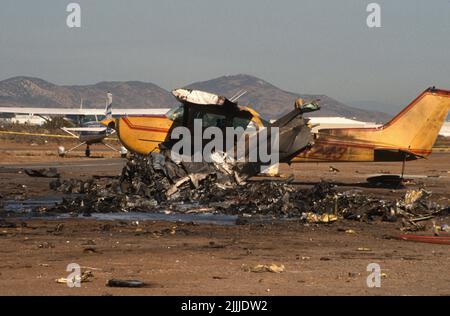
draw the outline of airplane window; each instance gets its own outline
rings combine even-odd
[[[180,106],[176,108],[173,108],[166,113],[166,115],[170,120],[174,121],[182,119],[184,112],[184,106]]]
[[[214,127],[225,128],[226,126],[226,116],[222,115],[215,114],[209,113],[197,113],[200,114],[196,117],[203,120],[202,123],[203,127]]]
[[[270,125],[270,123],[262,118],[260,116],[261,123],[262,123],[264,127],[269,127]]]
[[[81,120],[80,118],[81,123],[92,122],[92,121],[96,121],[96,116],[94,115],[84,115],[86,116],[82,116]]]
[[[257,130],[257,125],[251,120],[247,118],[241,118],[237,117],[233,119],[233,127],[235,128],[240,127],[244,128],[244,130],[250,131]]]

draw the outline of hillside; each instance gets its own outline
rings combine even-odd
[[[390,116],[381,112],[374,112],[353,107],[348,106],[330,97],[323,95],[296,93],[285,91],[261,79],[247,75],[237,75],[233,76],[225,76],[210,80],[191,84],[187,86],[188,88],[209,91],[229,97],[233,96],[237,92],[242,89],[249,92],[238,100],[240,104],[250,104],[260,113],[265,117],[274,118],[278,117],[282,114],[288,112],[294,105],[295,98],[301,97],[306,100],[316,99],[320,99],[322,108],[319,112],[315,112],[310,116],[343,116],[349,118],[355,117],[360,120],[382,122],[388,120]]]
[[[174,104],[174,100],[170,93],[154,84],[135,81],[121,82],[102,82],[92,85],[59,86],[38,78],[26,77],[15,77],[0,82],[0,106],[47,107],[64,108],[79,107],[82,98],[83,106],[95,108],[105,106],[106,92],[109,91],[114,95],[114,105],[117,107],[130,108],[158,108],[162,107],[167,108]]]

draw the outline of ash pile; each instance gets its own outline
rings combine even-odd
[[[407,228],[413,230],[420,230],[420,222],[442,214],[449,214],[449,209],[431,201],[431,193],[422,189],[408,191],[404,197],[398,200],[385,200],[354,190],[339,192],[334,184],[322,182],[308,189],[301,188],[287,181],[248,181],[239,168],[227,160],[226,156],[217,154],[212,163],[174,163],[167,154],[153,153],[148,156],[135,155],[129,158],[120,176],[114,179],[66,180],[56,180],[51,183],[51,188],[63,193],[76,194],[74,198],[66,199],[51,211],[88,215],[92,213],[129,212],[219,213],[249,217],[260,215],[266,215],[277,218],[296,218],[315,223],[333,222],[339,218],[362,221],[371,221],[375,220],[390,221],[402,220]]]

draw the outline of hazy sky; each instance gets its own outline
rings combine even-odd
[[[229,0],[225,1],[203,0],[80,0],[76,1],[48,0],[31,1],[17,0],[0,0],[0,79],[21,75],[36,76],[60,84],[85,84],[108,80],[139,80],[153,82],[167,89],[228,74],[248,73],[262,78],[286,90],[302,93],[323,93],[345,102],[371,101],[395,106],[394,112],[430,85],[450,89],[450,0],[389,0],[383,1],[337,0]],[[68,28],[66,7],[71,1],[81,4],[81,28]],[[371,1],[381,4],[381,28],[368,28],[366,7]]]

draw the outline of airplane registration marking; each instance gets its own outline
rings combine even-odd
[[[327,146],[332,145],[330,146],[345,147],[346,149],[349,147],[361,148],[374,150],[375,148],[379,148],[396,150],[400,150],[409,151],[418,154],[429,154],[433,151],[430,151],[432,150],[422,149],[402,148],[393,146],[384,145],[375,145],[377,144],[372,145],[355,143],[343,142],[327,140],[318,140],[314,146],[313,147],[313,148],[317,146]]]
[[[338,160],[343,157],[346,152],[348,148],[341,146],[332,146],[316,144],[309,150],[303,154],[299,156],[301,157],[314,158],[323,158],[325,155],[327,159],[334,160]]]

